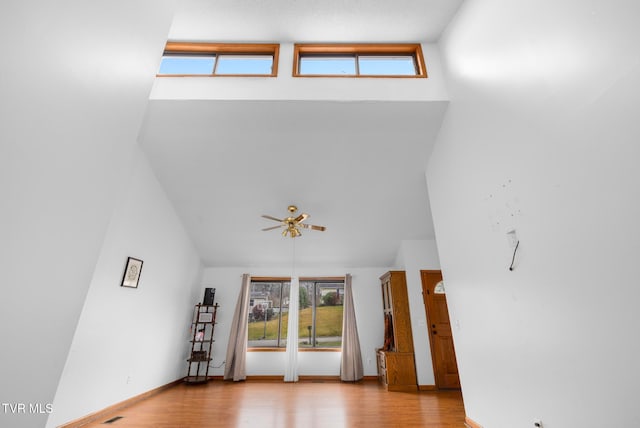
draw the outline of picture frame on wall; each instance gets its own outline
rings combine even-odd
[[[132,257],[128,257],[122,279],[121,287],[136,288],[138,287],[143,261]]]

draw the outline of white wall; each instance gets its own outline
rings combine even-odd
[[[637,265],[640,258],[640,170],[637,163],[640,158],[640,55],[638,51],[640,4],[632,1],[466,0],[440,43],[451,101],[428,168],[428,186],[451,316],[461,324],[454,334],[467,415],[486,428],[532,427],[533,417],[541,417],[545,428],[639,426],[637,407],[640,356]],[[514,271],[508,270],[512,255],[505,233],[507,228],[516,227],[520,243]]]
[[[293,51],[293,43],[282,43],[280,47],[280,58],[277,78],[251,77],[228,77],[220,78],[200,77],[178,78],[165,77],[156,79],[151,96],[155,100],[281,100],[311,100],[370,101],[374,100],[391,101],[447,101],[448,97],[444,84],[438,48],[435,44],[421,44],[428,74],[427,79],[388,79],[384,85],[380,85],[378,79],[296,78],[292,77]]]
[[[127,2],[123,1],[95,2],[64,0],[59,2],[6,0],[0,5],[0,47],[2,51],[2,77],[0,81],[0,227],[0,335],[2,342],[0,349],[0,396],[3,403],[47,405],[52,403],[115,202],[131,170],[132,152],[171,19],[169,2],[155,1]],[[0,425],[16,428],[45,426],[47,413],[12,413],[0,408]]]
[[[377,376],[375,349],[382,347],[384,328],[380,282],[379,277],[390,269],[380,268],[312,268],[296,267],[296,276],[341,276],[351,272],[352,278],[353,295],[365,376]],[[216,288],[216,302],[221,305],[218,312],[218,323],[216,327],[212,366],[221,366],[213,371],[213,375],[223,375],[226,351],[229,338],[230,326],[238,296],[242,273],[249,273],[253,276],[291,276],[292,268],[204,268],[202,294],[207,286]],[[300,352],[298,357],[299,361],[299,375],[307,375],[337,376],[340,372],[340,353],[318,352],[320,353]],[[284,353],[266,352],[249,352],[247,356],[247,375],[284,375],[285,365]]]
[[[199,256],[141,150],[137,149],[132,177],[112,217],[53,404],[54,411],[49,418],[47,426],[53,427],[91,413],[183,377],[186,372],[187,343],[194,301],[199,293],[202,270]],[[138,289],[120,287],[126,261],[129,256],[142,259],[143,263]]]
[[[429,341],[430,337],[426,322],[426,314],[422,292],[421,270],[439,270],[440,266],[438,252],[435,240],[403,240],[401,244],[396,262],[398,269],[405,270],[407,282],[407,290],[409,298],[409,308],[411,316],[411,320],[418,385],[435,385],[435,379]]]

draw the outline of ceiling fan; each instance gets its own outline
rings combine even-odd
[[[303,223],[310,215],[303,213],[295,217],[294,216],[298,209],[295,205],[288,206],[289,216],[283,219],[279,219],[275,217],[267,215],[262,215],[263,218],[276,221],[282,224],[262,229],[263,231],[267,231],[281,228],[285,228],[282,233],[282,236],[289,236],[293,238],[301,236],[300,228],[322,231],[327,229],[323,226],[311,225]]]

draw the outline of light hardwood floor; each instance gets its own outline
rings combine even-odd
[[[464,427],[465,414],[460,391],[405,392],[386,392],[376,381],[366,381],[353,384],[327,381],[323,382],[313,381],[290,383],[262,381],[226,382],[216,380],[203,385],[178,385],[84,427],[91,428],[121,427],[138,428],[194,428],[203,427],[282,428],[345,428],[360,427],[364,428],[383,427]],[[108,420],[117,416],[123,417],[109,424],[103,424]]]

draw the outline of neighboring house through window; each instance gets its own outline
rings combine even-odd
[[[343,308],[344,288],[344,279],[300,279],[299,348],[340,348],[342,343]]]
[[[286,348],[290,282],[290,278],[252,278],[250,293],[248,324],[248,348]]]

